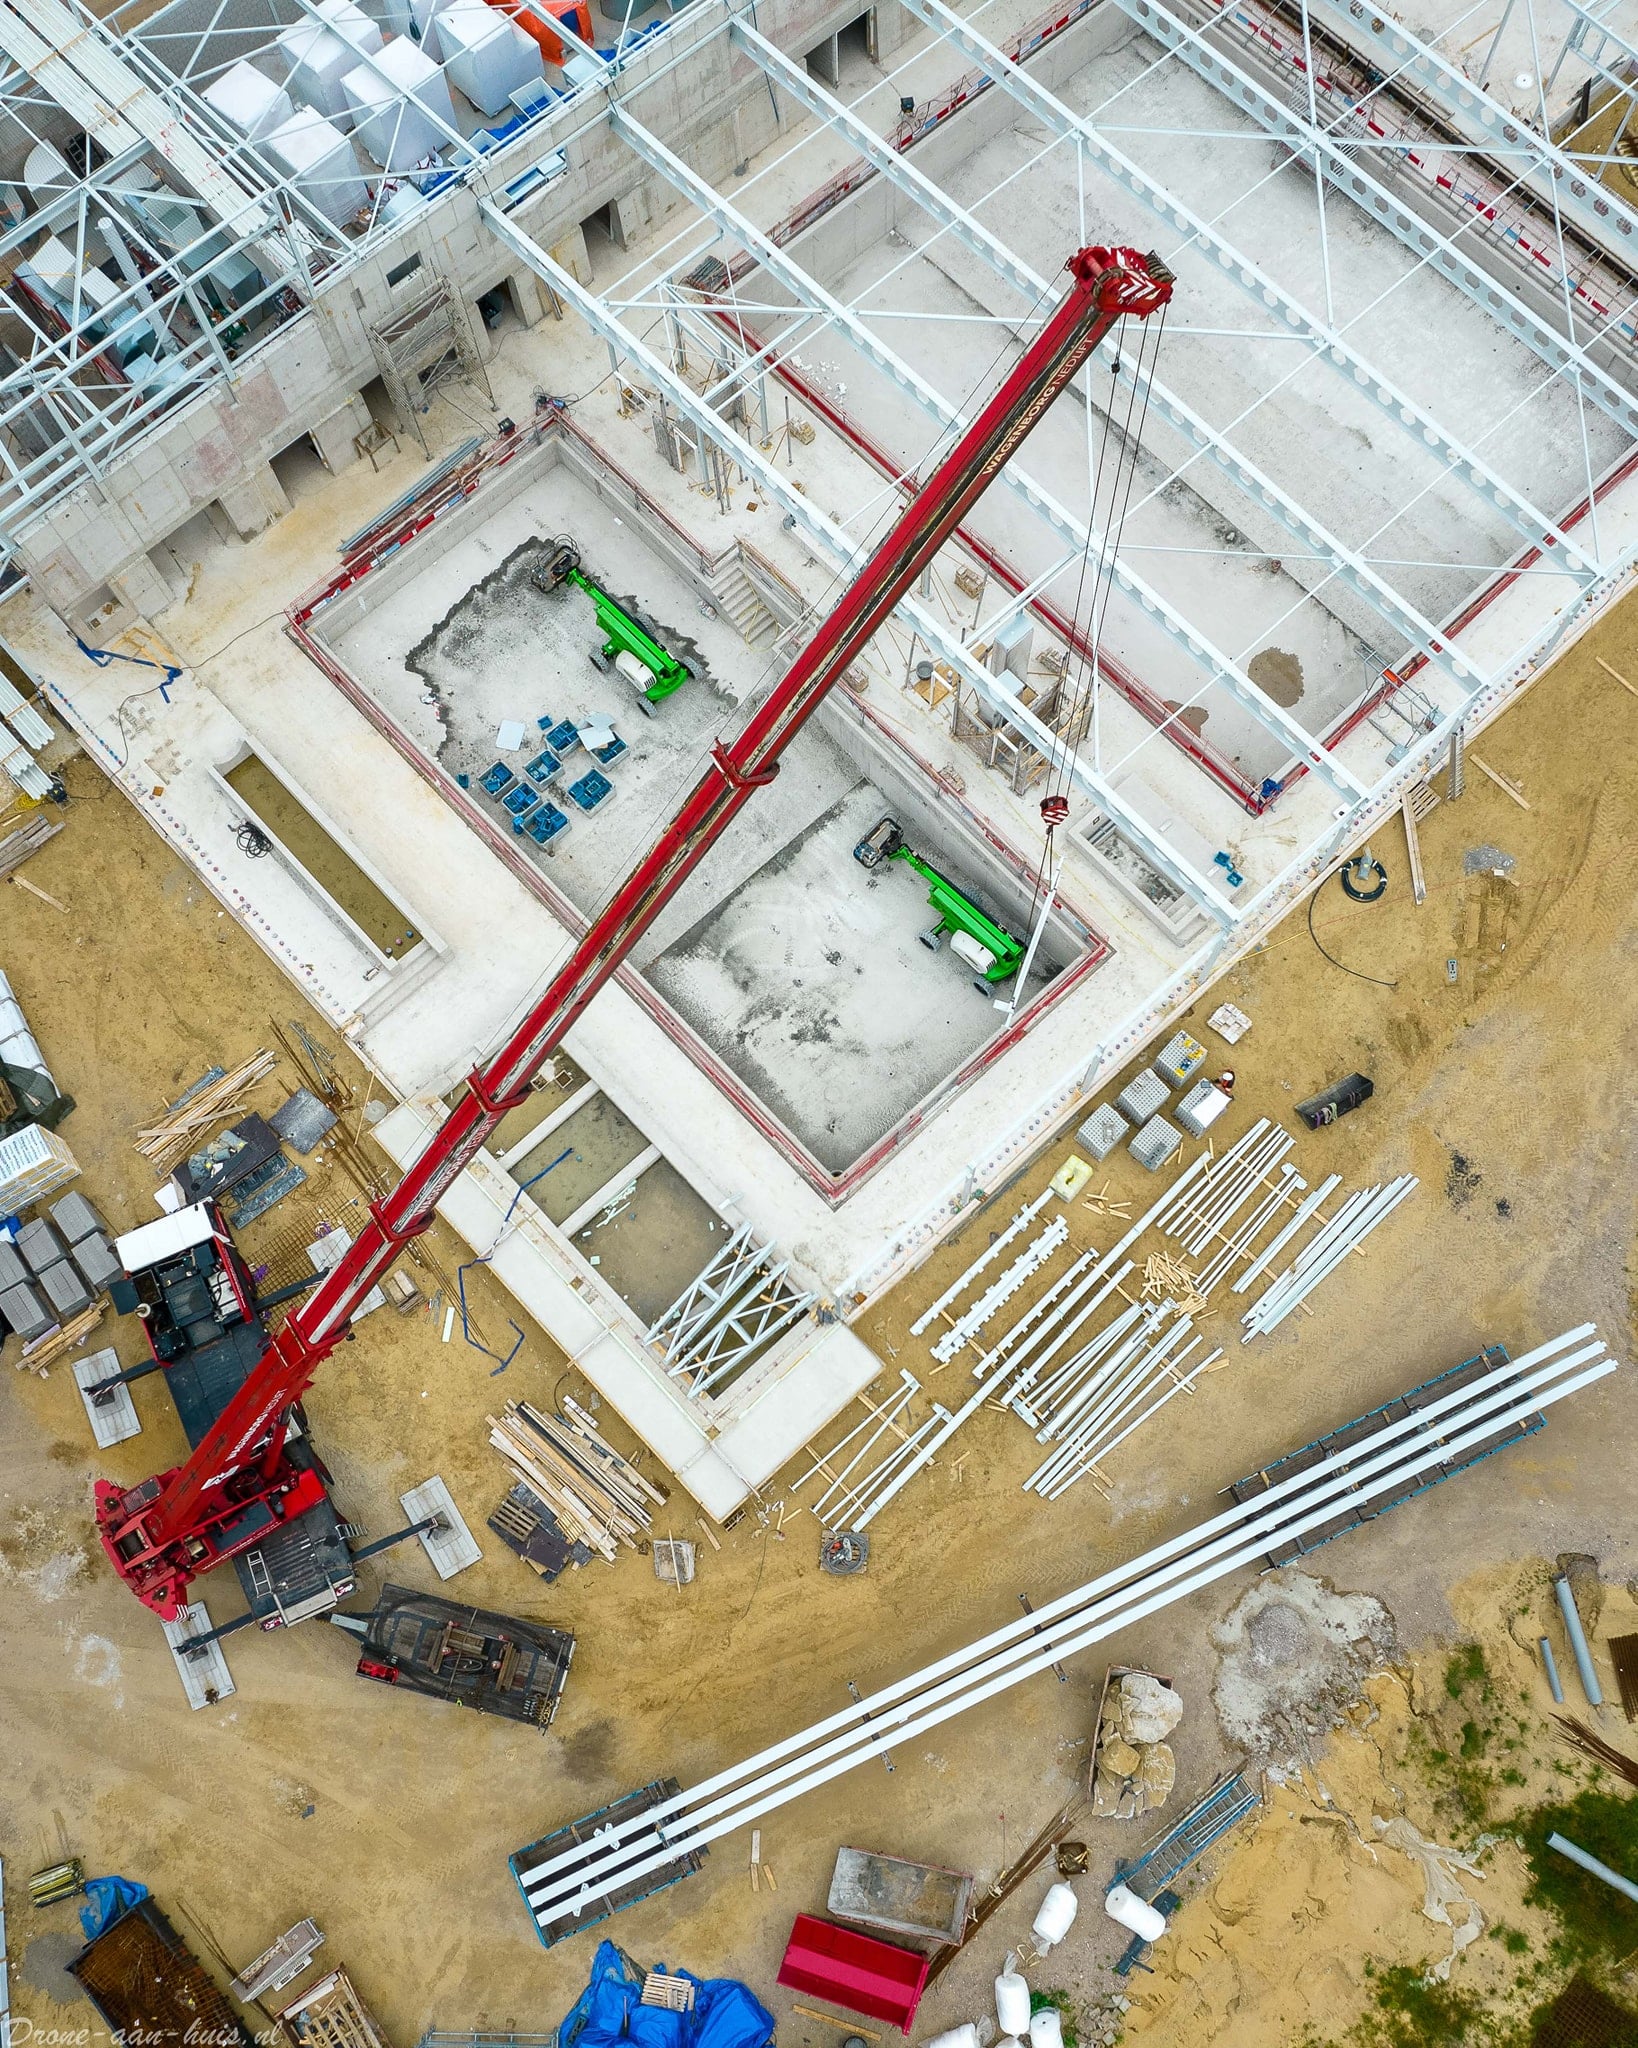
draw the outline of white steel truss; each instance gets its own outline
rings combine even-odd
[[[1090,546],[1113,580],[1188,656],[1209,682],[1219,684],[1285,747],[1348,802],[1362,796],[1365,785],[1296,720],[1269,698],[1231,656],[1217,647],[1111,549],[1107,535],[1082,523],[1013,461],[1002,466],[999,479],[1053,527],[1069,549],[1068,561],[1078,560]],[[608,119],[617,134],[711,221],[755,253],[766,270],[800,302],[844,332],[850,342],[943,428],[965,427],[966,416],[873,333],[866,323],[825,289],[620,106],[611,106]]]
[[[1415,253],[1513,333],[1547,364],[1572,378],[1575,388],[1626,432],[1638,439],[1638,401],[1577,341],[1572,313],[1563,331],[1535,310],[1457,242],[1471,223],[1449,234],[1415,211],[1372,174],[1316,118],[1271,96],[1241,67],[1158,0],[1117,0],[1117,4],[1149,35],[1222,92],[1269,134],[1286,141],[1305,162],[1322,164],[1326,176]]]
[[[1078,115],[941,0],[901,0],[908,10],[964,51],[1055,136],[1070,141],[1193,246],[1207,253],[1217,268],[1285,332],[1311,345],[1316,360],[1326,364],[1419,444],[1442,460],[1451,476],[1483,497],[1529,544],[1595,582],[1605,573],[1602,562],[1501,476],[1495,468],[1367,359],[1338,331],[1313,313],[1181,200],[1161,186],[1093,124]]]
[[[862,560],[861,552],[839,524],[756,449],[736,435],[717,412],[628,326],[617,311],[586,287],[489,200],[481,206],[492,230],[607,342],[613,355],[631,361],[693,427],[755,479],[759,487],[843,569]],[[945,623],[916,599],[906,597],[895,610],[936,659],[945,663],[1020,731],[1049,760],[1061,765],[1161,874],[1226,931],[1237,921],[1238,911],[1207,878],[1157,832],[1110,783],[1016,697],[1009,696]]]
[[[1221,468],[1251,502],[1272,516],[1296,542],[1322,560],[1366,602],[1393,634],[1430,659],[1463,693],[1473,687],[1477,665],[1448,649],[1443,635],[1403,595],[1194,410],[1153,372],[1142,372],[1135,358],[1111,338],[1102,343],[1098,354],[1124,384],[1136,386],[1140,397],[1194,448]],[[1008,248],[903,155],[738,16],[731,27],[734,38],[793,97],[851,140],[860,154],[1034,304],[1048,293],[1049,282]]]

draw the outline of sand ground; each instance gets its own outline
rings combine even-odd
[[[1478,746],[1523,789],[1526,811],[1479,774],[1422,828],[1429,901],[1413,905],[1397,828],[1378,843],[1393,880],[1380,904],[1356,908],[1331,884],[1314,910],[1316,937],[1364,980],[1324,961],[1297,915],[1220,990],[1255,1020],[1232,1058],[1242,1080],[1235,1115],[1275,1113],[1356,1065],[1375,1076],[1376,1100],[1330,1132],[1301,1136],[1296,1157],[1311,1180],[1334,1166],[1351,1185],[1414,1170],[1422,1189],[1304,1317],[1243,1352],[1120,1454],[1110,1501],[1082,1488],[1050,1507],[1017,1490],[1036,1447],[1013,1417],[982,1413],[949,1458],[880,1518],[869,1576],[837,1582],[818,1575],[815,1524],[794,1505],[777,1540],[747,1517],[679,1593],[631,1555],[545,1588],[491,1539],[462,1594],[573,1627],[580,1646],[559,1721],[545,1738],[361,1683],[341,1635],[320,1623],[229,1644],[236,1695],[190,1715],[157,1626],[112,1579],[90,1535],[92,1478],[136,1479],[178,1456],[183,1439],[154,1380],[135,1389],[143,1435],[98,1456],[68,1372],[0,1372],[0,1816],[16,2006],[63,2025],[71,1910],[30,1913],[20,1878],[65,1851],[147,1883],[185,1932],[239,1964],[311,1913],[397,2046],[429,2027],[549,2030],[586,1978],[589,1941],[540,1950],[505,1867],[512,1849],[663,1772],[689,1781],[789,1731],[1005,1620],[1203,1516],[1226,1481],[1496,1339],[1517,1349],[1587,1317],[1622,1351],[1631,1344],[1638,903],[1638,702],[1595,666],[1599,654],[1638,679],[1638,617],[1629,604],[1587,637]],[[0,893],[0,957],[76,1110],[66,1129],[90,1192],[118,1226],[147,1217],[151,1176],[129,1142],[136,1123],[213,1061],[228,1064],[267,1042],[267,1018],[319,1020],[134,813],[77,759],[66,829],[27,869],[63,910],[11,887]],[[718,1843],[703,1873],[625,1916],[613,1931],[638,1958],[745,1976],[780,2016],[784,2042],[835,2043],[772,1983],[794,1911],[822,1910],[835,1846],[846,1841],[993,1874],[1062,1802],[1080,1773],[1104,1658],[1096,1652],[903,1750],[769,1818],[762,1841],[779,1890],[751,1891],[743,1838]],[[1546,1432],[1322,1554],[1325,1575],[1385,1599],[1408,1646],[1452,1637],[1473,1578],[1566,1550],[1593,1551],[1614,1583],[1638,1570],[1638,1541],[1623,1480],[1638,1438],[1629,1368],[1555,1412]],[[476,1529],[504,1488],[482,1419],[506,1395],[546,1401],[575,1380],[538,1330],[500,1381],[479,1351],[438,1342],[440,1318],[376,1314],[326,1369],[308,1404],[345,1507],[376,1534],[393,1524],[399,1491],[441,1472]],[[1245,1588],[1230,1580],[1109,1643],[1109,1655],[1174,1674],[1190,1709],[1177,1738],[1180,1802],[1232,1760],[1214,1726],[1210,1629]],[[1070,1149],[1060,1140],[860,1327],[889,1372],[931,1364],[907,1325]],[[1331,1917],[1294,1911],[1277,1930],[1282,1970],[1341,1971],[1321,2000],[1342,2016],[1384,1917],[1340,1897]],[[975,2016],[1042,1888],[1030,1884],[941,1981],[917,2034]],[[1249,1969],[1238,1994],[1247,2031],[1222,2035],[1199,2000],[1149,2014],[1157,2041],[1296,2039],[1297,2007],[1258,1999]],[[1041,1974],[1085,2001],[1107,1992],[1113,1942],[1093,1910]],[[1089,1822],[1088,1908],[1141,1824]],[[477,1275],[478,1319],[497,1347],[515,1310]],[[421,1558],[397,1552],[365,1574],[428,1580]],[[1153,1184],[1123,1160],[1108,1173],[1116,1191],[1152,1197]],[[1074,1237],[1105,1244],[1111,1226],[1074,1211]],[[354,1192],[317,1172],[313,1208]],[[207,1586],[219,1619],[238,1605],[234,1586]],[[271,1107],[292,1079],[281,1069],[256,1102]],[[459,1253],[441,1230],[432,1249],[447,1271]]]

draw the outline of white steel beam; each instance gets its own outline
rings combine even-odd
[[[216,217],[237,234],[258,235],[278,225],[269,208],[230,177],[201,138],[134,72],[93,17],[81,16],[63,0],[0,0],[0,48],[41,86],[110,156],[118,156],[143,143],[151,146]]]
[[[1311,342],[1317,359],[1324,361],[1461,481],[1489,502],[1525,540],[1572,574],[1572,563],[1595,581],[1603,572],[1601,563],[1509,483],[1483,458],[1452,435],[1432,414],[1396,386],[1333,328],[1316,317],[1174,195],[1159,185],[1089,122],[1081,118],[941,0],[901,0],[906,10],[961,49],[1052,133],[1077,145],[1123,188],[1208,256],[1219,271],[1283,326],[1285,334]]]
[[[1161,0],[1115,0],[1141,29],[1211,84],[1269,134],[1285,142],[1311,166],[1318,160],[1327,178],[1414,253],[1515,336],[1550,367],[1569,377],[1582,394],[1633,438],[1638,440],[1638,400],[1591,357],[1575,338],[1536,313],[1488,269],[1457,246],[1456,239],[1396,196],[1322,126],[1278,100],[1191,24],[1179,19]]]
[[[1333,758],[1325,746],[1259,688],[1234,657],[1219,649],[1162,595],[1121,561],[1106,533],[1090,529],[1010,460],[1000,470],[1000,479],[1059,534],[1075,560],[1091,546],[1118,588],[1188,656],[1210,682],[1219,685],[1280,743],[1348,803],[1364,796],[1366,784]],[[701,214],[756,255],[766,271],[798,301],[833,324],[875,366],[943,427],[968,425],[968,417],[884,343],[864,323],[619,105],[611,105],[608,118],[616,135],[697,207]]]
[[[1537,129],[1528,125],[1396,17],[1383,15],[1357,0],[1304,0],[1316,19],[1327,19],[1335,38],[1354,50],[1370,49],[1372,63],[1411,82],[1438,105],[1458,134],[1483,142],[1549,209],[1570,221],[1589,241],[1630,265],[1638,261],[1638,216],[1612,185],[1587,176],[1585,168]]]
[[[760,492],[774,500],[844,570],[862,564],[862,551],[835,520],[747,441],[741,439],[680,375],[640,339],[603,300],[558,263],[492,200],[483,199],[479,207],[492,232],[581,315],[617,358],[629,358],[691,424],[756,481]],[[1154,866],[1225,932],[1238,922],[1238,909],[1143,819],[1115,789],[1027,707],[1001,690],[993,677],[937,616],[908,597],[895,608],[934,658],[944,662],[1051,761],[1064,768]]]
[[[1592,1328],[1587,1324],[1336,1450],[1315,1467],[1285,1479],[1044,1607],[727,1770],[624,1821],[585,1834],[538,1865],[513,1870],[540,1926],[574,1919],[603,1890],[673,1866],[680,1858],[879,1755],[889,1739],[910,1740],[1238,1569],[1256,1565],[1271,1546],[1325,1527],[1343,1507],[1397,1496],[1410,1479],[1449,1463],[1616,1369],[1600,1340],[1566,1351]]]
[[[1466,694],[1483,685],[1485,677],[1466,656],[1448,650],[1440,631],[1368,565],[1153,374],[1139,372],[1135,357],[1110,336],[1100,345],[1099,356],[1192,446],[1213,461],[1258,508],[1268,513],[1297,542],[1332,568],[1389,628],[1423,653]],[[826,91],[740,17],[733,18],[730,34],[791,96],[850,139],[865,158],[1032,303],[1047,291],[1048,283],[855,114]]]

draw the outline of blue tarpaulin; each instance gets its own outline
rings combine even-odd
[[[562,2022],[558,2032],[558,2048],[612,2048],[628,2043],[634,2048],[765,2048],[774,2031],[774,2021],[745,1985],[730,1979],[700,1980],[683,1969],[669,1971],[695,1985],[694,2009],[686,2014],[640,2004],[643,1974],[635,1973],[616,1946],[605,1939],[598,1947],[588,1987]]]
[[[79,1916],[84,1936],[88,1942],[94,1940],[115,1920],[150,1896],[147,1886],[116,1876],[87,1879],[83,1889],[89,1904],[80,1909]]]

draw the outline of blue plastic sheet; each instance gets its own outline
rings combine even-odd
[[[88,1942],[95,1939],[115,1920],[150,1896],[147,1886],[116,1876],[87,1879],[83,1889],[88,1903],[80,1909],[79,1916],[83,1932]]]
[[[617,2048],[617,2044],[631,2044],[631,2048],[765,2048],[774,2031],[774,2020],[744,1984],[732,1979],[701,1980],[683,1969],[666,1969],[696,1986],[693,2011],[681,2013],[641,2005],[642,1974],[634,1971],[613,1943],[605,1940],[598,1946],[588,1987],[562,2022],[558,2034],[558,2048]]]

